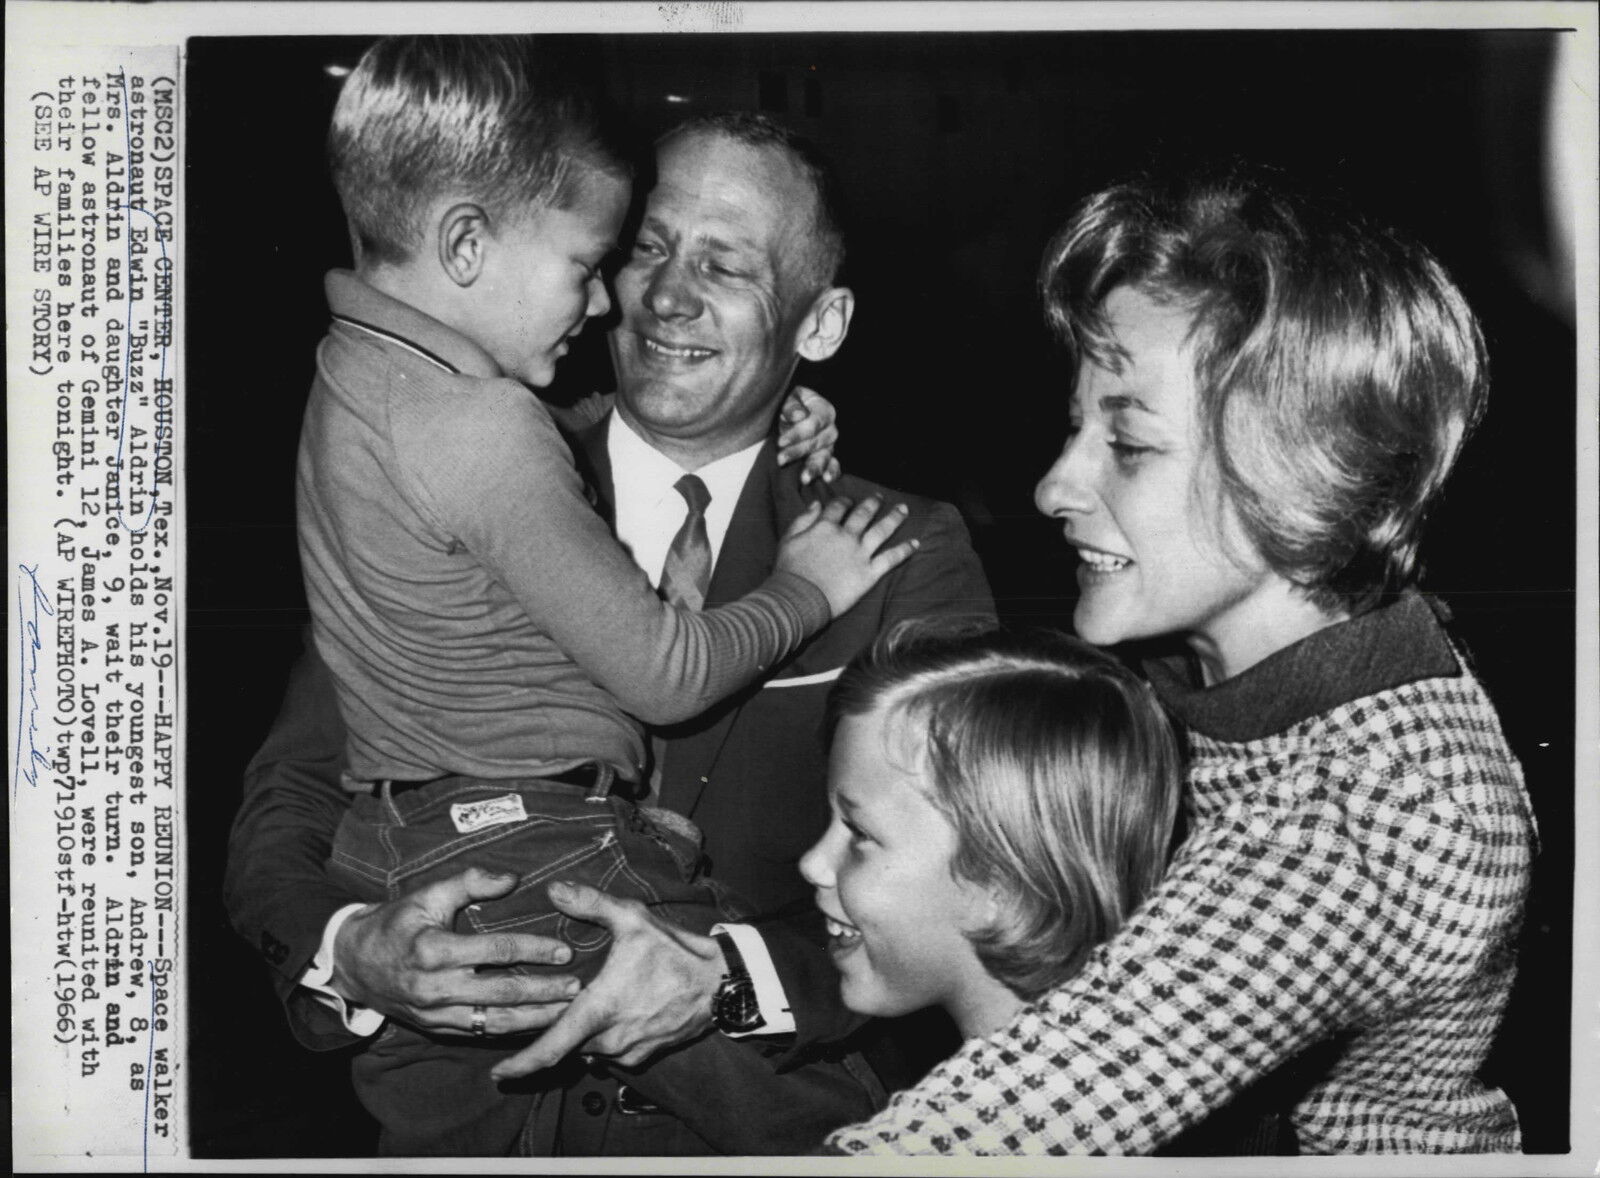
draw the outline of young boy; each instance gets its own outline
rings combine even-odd
[[[1515,1151],[1519,1140],[1515,1108],[1477,1077],[1509,998],[1534,836],[1527,795],[1492,706],[1414,583],[1421,523],[1482,409],[1486,386],[1481,335],[1461,295],[1431,255],[1391,234],[1243,180],[1174,191],[1128,184],[1089,197],[1049,247],[1040,273],[1048,318],[1077,359],[1066,446],[1036,494],[1081,557],[1076,628],[1097,645],[1171,636],[1178,653],[1146,664],[1154,686],[1189,731],[1188,836],[1163,883],[1078,975],[942,1065],[876,1119],[830,1139],[842,1151],[1129,1152],[1200,1147],[1175,1138],[1255,1084],[1245,1106],[1280,1115],[1290,1153]]]
[[[803,516],[787,537],[773,577],[743,600],[704,614],[663,602],[591,508],[572,459],[548,412],[523,385],[546,386],[571,337],[610,305],[600,273],[629,203],[628,174],[580,103],[536,86],[525,39],[439,38],[384,39],[369,50],[342,89],[329,140],[333,176],[350,224],[357,269],[327,277],[333,325],[321,348],[302,433],[297,485],[299,542],[318,649],[336,679],[355,796],[334,843],[330,871],[357,895],[381,902],[474,864],[520,876],[511,895],[467,908],[462,930],[535,932],[568,940],[577,978],[593,976],[607,944],[604,931],[575,925],[550,906],[543,883],[554,873],[670,908],[675,919],[702,932],[731,908],[700,872],[698,834],[684,819],[634,806],[648,767],[641,725],[690,718],[783,658],[909,554],[909,544],[884,548],[904,512],[841,504]],[[354,1064],[357,1092],[385,1128],[384,1149],[399,1153],[500,1153],[515,1132],[519,1108],[488,1079],[491,1065],[518,1045],[489,1039],[485,1008],[474,1008],[469,1038],[428,1037],[392,1021]],[[694,577],[692,533],[677,573]]]
[[[1092,948],[1114,933],[1162,876],[1172,836],[1183,767],[1174,735],[1150,687],[1112,658],[1065,636],[1018,637],[997,631],[947,631],[915,625],[894,631],[848,668],[830,696],[831,748],[828,786],[834,821],[801,863],[826,919],[845,1004],[859,1013],[890,1017],[940,1005],[967,1040],[987,1035],[1006,1025],[1025,1004],[1082,970]]]

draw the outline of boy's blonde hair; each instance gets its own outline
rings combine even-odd
[[[951,873],[997,893],[1003,904],[992,926],[967,933],[988,972],[1028,1000],[1079,973],[1093,947],[1113,935],[1163,874],[1170,851],[1182,778],[1182,759],[1175,736],[1150,687],[1110,656],[1078,640],[1054,633],[1017,635],[979,625],[913,622],[895,628],[847,668],[829,697],[829,731],[842,719],[882,710],[886,730],[920,755],[930,802],[950,821],[958,840]]]
[[[627,169],[603,134],[594,108],[575,91],[550,81],[537,64],[535,39],[524,36],[418,36],[383,38],[370,47],[345,82],[335,108],[327,145],[332,177],[348,220],[357,262],[403,263],[418,254],[430,229],[424,222],[428,206],[442,195],[455,195],[481,203],[494,220],[514,220],[541,207],[567,207],[588,170],[626,177]]]

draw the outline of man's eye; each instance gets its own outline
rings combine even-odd
[[[655,257],[661,254],[661,247],[653,242],[642,240],[636,240],[632,248],[632,255],[642,257]]]

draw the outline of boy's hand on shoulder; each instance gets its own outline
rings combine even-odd
[[[817,585],[827,598],[833,618],[839,618],[865,596],[880,579],[910,557],[920,542],[914,539],[888,544],[908,516],[909,509],[903,502],[883,511],[880,498],[870,495],[858,504],[840,495],[822,506],[814,502],[793,522],[784,536],[775,567],[799,575]]]

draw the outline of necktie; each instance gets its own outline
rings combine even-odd
[[[710,501],[709,491],[699,477],[688,473],[673,486],[689,505],[687,517],[672,542],[665,559],[659,585],[660,594],[669,603],[698,611],[702,608],[711,577],[712,560],[705,520],[705,510]],[[662,768],[667,744],[660,735],[653,735],[650,742],[653,764],[649,777],[653,798],[660,801]]]
[[[702,609],[711,578],[712,560],[705,520],[705,511],[710,501],[710,494],[702,480],[694,474],[686,474],[673,487],[688,504],[688,515],[672,542],[665,560],[660,581],[660,592],[668,602],[694,610]]]

